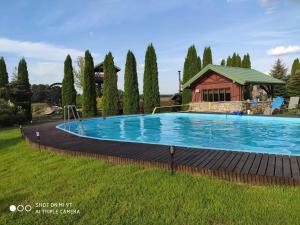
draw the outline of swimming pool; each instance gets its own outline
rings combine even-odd
[[[107,117],[106,119],[100,118],[87,119],[82,121],[73,121],[67,124],[61,124],[56,127],[76,135],[95,139],[154,144],[210,149],[219,149],[224,150],[276,154],[293,155],[300,156],[300,119],[296,118],[267,117],[259,116],[245,116],[214,114],[178,113],[165,113],[167,114],[144,115],[122,116]]]

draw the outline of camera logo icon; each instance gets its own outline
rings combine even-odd
[[[25,211],[26,212],[30,212],[32,210],[32,206],[30,205],[21,205],[15,206],[17,205],[11,205],[10,204],[9,209],[11,212],[15,212],[16,211],[21,212]]]

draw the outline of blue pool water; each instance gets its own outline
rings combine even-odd
[[[213,149],[220,149],[234,151],[256,152],[263,153],[293,155],[300,155],[300,119],[292,118],[246,116],[206,114],[176,113],[168,113],[166,114],[123,116],[107,117],[106,119],[100,118],[83,120],[82,122],[76,121],[71,122],[65,125],[63,124],[58,125],[57,128],[62,129],[76,135],[103,140],[108,140],[168,145]]]

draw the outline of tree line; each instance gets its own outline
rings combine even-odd
[[[145,56],[143,86],[143,105],[145,113],[151,113],[154,108],[160,105],[160,100],[158,76],[157,58],[154,47],[151,43],[147,48]],[[84,117],[91,117],[96,116],[97,112],[96,101],[96,90],[94,68],[94,62],[91,53],[87,50],[84,57],[80,62],[80,63],[83,68],[81,72],[83,76],[78,75],[75,70],[75,75],[81,84],[83,93],[82,94],[83,98],[82,111]],[[114,64],[114,59],[112,54],[110,51],[105,57],[103,65],[104,69],[104,75],[102,103],[102,115],[105,116],[117,115],[119,112],[119,107],[118,103],[119,99],[119,92],[117,86],[117,76]],[[124,85],[123,108],[124,114],[135,114],[140,112],[140,99],[138,86],[137,69],[136,59],[132,51],[129,50],[127,54],[125,66]],[[74,74],[71,57],[67,55],[64,65],[64,76],[62,84],[62,105],[76,105],[76,91],[75,87]]]
[[[294,96],[300,96],[300,65],[299,58],[295,58],[293,62],[290,73],[288,75],[288,70],[284,63],[279,59],[278,58],[270,71],[270,75],[274,77],[275,78],[282,80],[287,84],[283,85],[276,85],[274,88],[274,95],[277,96],[282,96],[286,98]]]
[[[2,56],[0,59],[0,106],[0,124],[6,124],[10,125],[16,122],[22,123],[26,121],[30,121],[32,119],[31,108],[31,101],[32,93],[28,75],[27,64],[24,58],[20,60],[18,65],[16,75],[15,73],[12,80],[10,83],[8,75],[5,61]]]

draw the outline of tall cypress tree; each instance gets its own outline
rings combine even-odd
[[[86,117],[90,117],[95,116],[97,112],[96,103],[96,94],[95,81],[94,68],[94,64],[93,59],[89,51],[88,50],[85,52],[84,67],[83,88],[83,116]]]
[[[270,72],[270,75],[275,78],[285,81],[286,81],[287,69],[280,59],[277,59]],[[286,97],[286,89],[285,85],[275,85],[274,88],[274,95],[277,96],[281,96]]]
[[[251,68],[251,65],[250,56],[248,53],[244,55],[243,58],[241,65],[242,68]]]
[[[183,83],[185,83],[191,79],[194,76],[201,70],[201,63],[199,63],[199,61],[200,57],[197,56],[197,52],[195,46],[193,45],[190,47],[189,47],[187,55],[185,59],[183,73]],[[184,89],[182,95],[182,104],[187,104],[191,102],[192,98],[191,90],[189,89]]]
[[[296,70],[299,69],[300,65],[300,63],[298,58],[296,58],[293,62],[291,70],[291,76],[292,76],[296,74]]]
[[[246,63],[247,67],[245,68],[251,68],[251,61],[249,53],[247,53],[246,55],[247,61],[247,65]]]
[[[202,66],[201,59],[199,55],[197,58],[198,59],[198,63],[197,68],[199,68],[199,72],[201,70]]]
[[[287,83],[287,92],[288,96],[292,97],[295,96],[300,96],[300,65],[298,57],[297,59],[295,59],[292,65],[291,74],[289,79]]]
[[[1,57],[0,60],[0,88],[5,87],[6,87],[7,84],[8,86],[8,75],[6,67],[6,65],[5,61],[3,57]]]
[[[31,104],[31,98],[32,94],[31,90],[31,86],[29,82],[29,77],[27,68],[27,64],[24,58],[20,60],[18,67],[17,79],[13,84],[13,89],[12,93],[13,97],[12,96],[14,102],[16,106],[20,106],[24,111],[25,116],[27,121],[29,121],[32,119]]]
[[[209,47],[205,47],[203,54],[203,69],[206,65],[211,64],[213,63],[212,59],[212,55],[211,48]]]
[[[9,82],[8,79],[8,75],[5,62],[3,57],[1,57],[0,60],[0,98],[8,99],[8,93],[7,88],[9,87],[7,87]]]
[[[226,62],[226,66],[232,66],[232,60],[231,56],[228,56]]]
[[[220,64],[221,66],[225,66],[226,62],[225,63],[225,59],[222,59]]]
[[[62,104],[63,106],[68,105],[76,105],[76,91],[74,85],[74,77],[72,64],[72,60],[69,54],[67,56],[64,63],[64,76],[62,84]]]
[[[237,56],[235,52],[234,52],[231,59],[232,59],[231,62],[231,66],[233,67],[237,67]]]
[[[123,108],[124,114],[135,114],[139,112],[139,97],[138,80],[137,75],[136,60],[134,54],[129,50],[127,54],[125,69],[124,82],[124,101]]]
[[[239,54],[237,54],[236,57],[236,67],[241,67],[241,58]]]
[[[144,112],[147,113],[151,113],[155,107],[159,106],[160,104],[160,97],[159,90],[158,77],[157,60],[155,50],[152,44],[150,44],[147,49],[145,57],[144,79],[143,88],[143,92]]]
[[[112,54],[109,52],[106,56],[104,62],[104,77],[103,98],[103,116],[107,116],[116,115],[118,114],[118,101],[119,99],[118,94],[117,81],[117,77]]]

